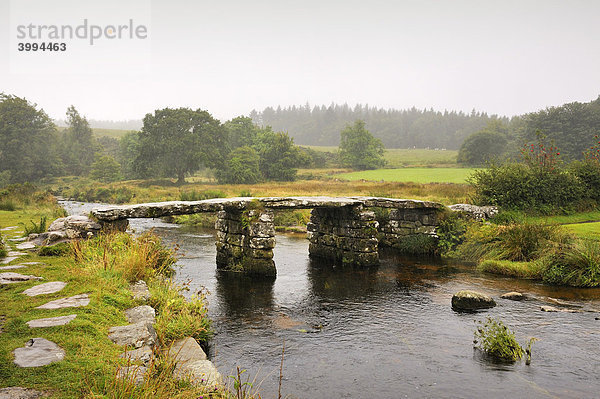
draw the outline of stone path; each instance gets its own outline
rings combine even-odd
[[[43,278],[39,277],[30,275],[23,275],[18,273],[10,272],[6,272],[4,273],[0,273],[0,284],[9,284],[21,282],[31,280],[40,280]]]
[[[17,245],[16,246],[17,249],[22,250],[33,249],[37,246],[35,244],[28,242],[24,242]]]
[[[28,388],[16,387],[9,387],[5,388],[0,388],[0,399],[36,399],[41,398],[47,396],[42,392],[32,389]]]
[[[18,348],[13,351],[15,357],[14,362],[18,367],[38,367],[47,365],[61,360],[64,358],[65,354],[64,350],[54,343],[43,338],[33,338],[26,343],[24,347]]]
[[[32,320],[27,323],[30,328],[41,328],[57,326],[65,325],[69,323],[77,317],[76,313],[71,315],[46,318]]]
[[[20,264],[19,265],[15,265],[5,266],[0,267],[0,270],[12,270],[16,269],[25,268],[26,266],[27,265]]]
[[[58,299],[36,307],[38,309],[58,309],[72,307],[78,307],[87,306],[90,301],[88,294],[82,294],[76,295],[71,297]]]
[[[59,281],[54,281],[56,282],[51,282],[45,283],[35,286],[23,291],[23,295],[24,294],[31,297],[41,295],[55,293],[63,289],[67,284],[67,283]]]
[[[7,257],[3,258],[0,262],[0,264],[7,264],[17,259],[17,257],[13,256],[11,257]]]
[[[7,254],[7,256],[12,257],[16,257],[23,256],[27,255],[27,254],[23,252],[13,251],[9,251]]]

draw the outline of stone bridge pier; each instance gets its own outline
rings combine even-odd
[[[367,266],[379,264],[377,229],[379,224],[375,219],[375,213],[364,209],[362,205],[349,207],[331,208],[316,208],[312,210],[310,222],[307,226],[309,242],[309,252],[311,257],[322,258],[346,265]]]
[[[218,212],[218,218],[215,224],[217,239],[216,245],[217,251],[216,261],[218,270],[244,272],[250,274],[258,274],[268,276],[276,276],[275,264],[273,260],[273,249],[275,245],[275,231],[273,221],[273,211],[269,209],[261,209],[243,210],[232,208],[228,208]]]

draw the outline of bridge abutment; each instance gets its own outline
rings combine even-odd
[[[219,212],[215,227],[217,231],[217,239],[216,243],[217,251],[216,261],[218,270],[243,272],[249,274],[257,274],[269,276],[276,276],[275,264],[273,260],[273,249],[275,245],[275,231],[273,223],[273,211],[266,209],[252,209],[248,210],[226,209]]]
[[[309,252],[312,257],[327,259],[347,265],[366,266],[378,265],[379,261],[377,231],[378,223],[375,219],[375,212],[365,210],[362,206],[351,206],[346,207],[326,208],[314,208],[311,213],[311,220],[307,226],[309,242]]]

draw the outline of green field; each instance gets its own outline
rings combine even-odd
[[[119,139],[132,130],[118,129],[91,128],[93,133],[96,138],[105,137],[109,137]],[[58,131],[63,131],[67,128],[60,126],[62,127],[57,127]]]
[[[564,225],[564,227],[575,234],[579,237],[584,238],[596,240],[600,240],[600,222],[596,222],[594,223],[584,223],[572,224]]]
[[[398,169],[380,169],[338,174],[332,176],[336,178],[351,181],[361,180],[372,181],[401,182],[430,183],[465,183],[467,177],[476,169],[470,168],[402,168]]]
[[[387,162],[386,168],[399,168],[405,166],[428,166],[432,165],[443,166],[449,166],[456,165],[456,160],[458,151],[454,150],[410,149],[386,149],[384,155]],[[337,153],[338,149],[337,146],[303,146],[302,147],[310,148],[316,151]]]

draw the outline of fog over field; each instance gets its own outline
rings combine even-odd
[[[152,109],[184,106],[206,109],[221,120],[279,105],[362,104],[386,108],[404,109],[413,107],[470,112],[474,109],[491,114],[512,116],[574,101],[589,101],[597,97],[600,84],[600,23],[600,2],[594,1],[345,1],[195,1],[72,2],[65,0],[50,2],[28,0],[18,1],[0,0],[0,51],[0,88],[5,92],[32,99],[53,118],[64,118],[65,108],[74,103],[88,119],[115,120],[139,120]],[[116,46],[101,38],[93,45],[72,45],[64,54],[27,54],[37,60],[23,69],[15,52],[17,24],[81,24],[85,18],[91,24],[146,23],[148,37],[135,43],[123,40]]]

